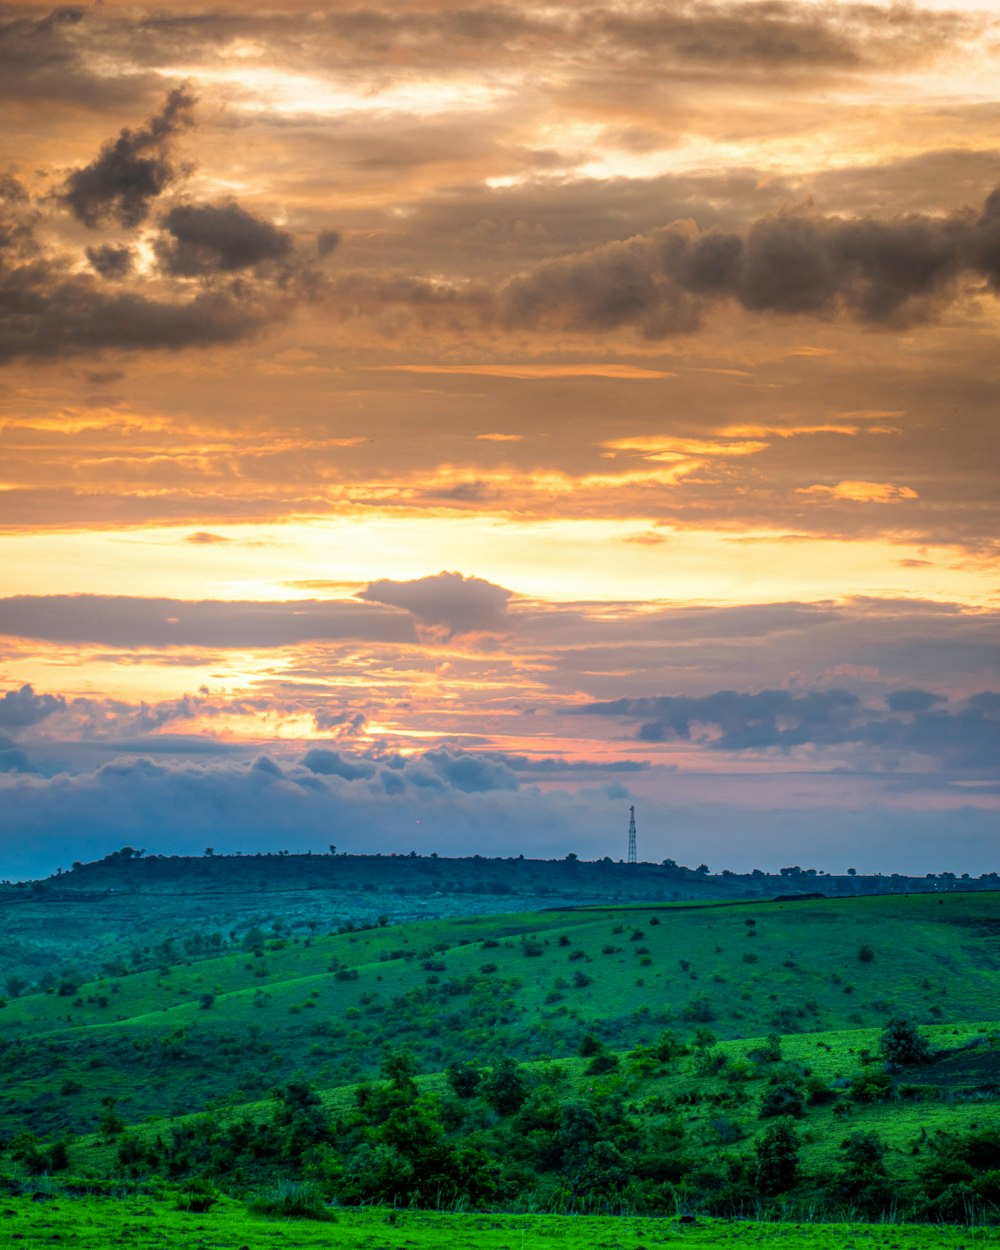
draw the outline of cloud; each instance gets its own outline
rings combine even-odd
[[[391,308],[408,309],[420,325],[499,326],[509,330],[568,331],[591,336],[631,327],[650,340],[697,332],[711,308],[726,302],[752,314],[821,319],[840,317],[865,325],[896,329],[937,319],[963,294],[963,281],[985,285],[994,294],[1000,293],[1000,188],[987,197],[981,210],[963,208],[941,217],[917,213],[888,218],[824,216],[808,202],[786,205],[753,221],[743,230],[699,226],[692,220],[677,220],[642,234],[544,260],[528,271],[491,284],[354,272],[342,275],[331,287],[331,311],[343,317],[370,316]]]
[[[346,780],[353,780],[372,777],[376,771],[374,765],[364,760],[353,760],[344,756],[338,751],[325,748],[313,748],[303,756],[301,761],[304,767],[314,773],[326,776],[338,776]]]
[[[920,498],[918,493],[910,487],[889,483],[844,480],[832,486],[819,484],[807,487],[797,488],[796,493],[827,496],[834,499],[865,503],[893,503]]]
[[[5,773],[0,779],[0,840],[8,870],[52,870],[41,866],[100,855],[135,838],[151,850],[198,853],[208,844],[221,851],[326,848],[330,841],[361,853],[384,850],[466,853],[470,846],[505,853],[565,854],[567,839],[575,845],[598,837],[617,804],[565,794],[522,794],[497,771],[477,773],[463,768],[461,757],[407,761],[402,768],[380,768],[374,776],[349,779],[293,765],[284,767],[265,754],[252,763],[152,760],[141,757],[116,759],[90,772],[46,778]]]
[[[362,599],[405,609],[425,625],[442,628],[448,637],[475,632],[503,630],[507,622],[507,604],[513,592],[487,581],[455,572],[442,572],[436,575],[408,581],[379,580],[371,583],[357,596]]]
[[[74,170],[67,178],[61,196],[63,202],[80,222],[93,229],[111,220],[128,229],[136,227],[148,216],[151,204],[177,176],[169,151],[172,137],[193,124],[194,96],[183,87],[170,92],[162,109],[138,130],[123,129],[116,140],[107,143],[92,164]]]
[[[45,694],[39,695],[35,693],[31,685],[26,684],[18,690],[7,691],[0,699],[0,726],[11,731],[32,727],[54,714],[65,710],[67,705],[64,697]]]
[[[0,364],[19,358],[42,360],[108,351],[169,351],[232,344],[254,336],[289,315],[294,301],[266,289],[206,291],[185,299],[165,300],[134,291],[105,292],[95,287],[86,277],[68,274],[59,265],[42,263],[0,272]]]
[[[316,243],[317,254],[323,259],[333,253],[339,245],[341,237],[340,232],[330,229],[321,231],[317,236]]]
[[[995,291],[1000,290],[1000,190],[989,195],[981,212],[961,210],[941,219],[918,214],[886,219],[825,217],[807,204],[785,208],[754,221],[744,233],[713,227],[702,231],[691,222],[678,221],[646,235],[604,245],[589,252],[545,262],[528,275],[511,280],[500,292],[501,319],[511,326],[551,325],[594,333],[632,324],[650,339],[695,330],[709,305],[731,299],[750,312],[819,317],[842,314],[868,324],[902,325],[929,319],[957,295],[956,281],[963,276],[986,280]]]
[[[253,762],[121,758],[82,774],[47,777],[15,772],[0,774],[0,847],[9,876],[43,875],[76,859],[95,859],[124,844],[143,845],[149,853],[200,854],[207,845],[220,852],[325,851],[331,841],[346,852],[470,854],[563,858],[570,849],[585,858],[624,857],[629,803],[637,800],[625,790],[596,787],[581,791],[498,788],[465,791],[419,757],[395,767],[380,765],[374,776],[348,780],[258,755]],[[706,860],[716,872],[725,866],[744,871],[796,863],[841,871],[849,864],[863,871],[987,871],[994,866],[996,812],[969,806],[946,810],[893,808],[878,804],[806,803],[763,809],[736,800],[678,803],[675,795],[669,804],[652,798],[640,803],[640,855],[655,862],[666,856],[691,865]]]
[[[135,259],[135,254],[132,249],[126,246],[103,245],[96,247],[87,247],[85,253],[93,269],[103,278],[114,280],[126,277],[132,269]]]
[[[417,639],[411,621],[401,613],[348,601],[297,600],[289,602],[195,601],[91,595],[58,595],[50,596],[19,596],[0,600],[0,633],[59,642],[89,642],[125,648],[148,646],[278,647],[305,641],[359,638],[387,642],[412,642]]]
[[[485,757],[465,752],[451,752],[447,750],[427,751],[422,760],[453,788],[464,793],[482,793],[495,790],[519,790],[519,782],[514,772],[501,759]]]
[[[0,773],[12,773],[33,774],[39,771],[26,753],[20,749],[9,739],[0,734]]]
[[[187,536],[184,540],[187,543],[195,545],[214,545],[227,543],[231,540],[226,537],[209,531],[196,531]]]
[[[163,217],[154,247],[160,262],[159,280],[139,268],[136,249],[117,240],[85,247],[84,254],[95,275],[81,271],[75,255],[46,237],[60,224],[50,216],[53,204],[61,204],[92,231],[109,225],[134,230],[150,215],[154,201],[182,175],[170,159],[171,140],[191,123],[192,95],[179,87],[170,93],[162,109],[142,129],[123,129],[117,140],[107,143],[95,161],[70,173],[60,194],[33,201],[14,178],[0,183],[0,364],[19,358],[50,359],[108,351],[178,350],[238,343],[290,317],[297,307],[316,298],[322,286],[318,258],[297,255],[291,235],[232,201],[219,204],[174,204]]]
[[[878,22],[874,12],[857,5],[803,7],[784,4],[711,2],[692,6],[673,4],[619,11],[597,10],[583,17],[581,25],[594,23],[612,44],[645,58],[711,66],[722,70],[740,67],[764,69],[772,73],[810,68],[857,69],[864,63],[916,62],[938,52],[943,44],[973,25],[959,14],[909,10],[899,23]]]
[[[771,689],[754,693],[726,690],[702,697],[660,696],[621,699],[589,704],[573,709],[576,714],[618,717],[630,721],[640,721],[635,737],[643,742],[697,742],[711,750],[739,752],[759,750],[855,746],[899,754],[913,752],[936,759],[942,767],[954,770],[983,770],[1000,776],[1000,695],[986,691],[952,704],[931,692],[907,689],[887,698],[888,709],[868,705],[849,690],[830,688],[803,692]]]
[[[162,268],[172,276],[191,277],[234,272],[259,267],[265,263],[288,260],[293,250],[292,236],[266,220],[255,216],[231,201],[223,204],[187,204],[174,206],[161,221],[169,239],[161,239],[155,247]]]

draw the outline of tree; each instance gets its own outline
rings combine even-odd
[[[759,1118],[790,1117],[800,1118],[804,1113],[805,1100],[801,1088],[790,1082],[782,1082],[771,1088],[763,1100],[759,1113]]]
[[[519,1110],[526,1100],[528,1092],[527,1083],[516,1061],[506,1055],[494,1066],[493,1070],[482,1079],[480,1090],[489,1105],[500,1115],[510,1115]]]
[[[482,1074],[479,1069],[469,1062],[462,1063],[455,1061],[448,1066],[445,1073],[448,1084],[457,1097],[464,1099],[470,1098],[477,1092],[482,1078]]]
[[[101,1098],[101,1104],[104,1109],[100,1121],[100,1133],[105,1139],[110,1140],[122,1133],[125,1128],[125,1122],[116,1112],[117,1099],[111,1095]]]
[[[11,998],[16,998],[27,988],[29,983],[26,978],[18,975],[12,975],[7,977],[6,982],[6,989],[7,995]]]
[[[777,1120],[762,1133],[755,1144],[754,1179],[756,1187],[762,1194],[772,1195],[786,1191],[793,1186],[798,1176],[799,1156],[799,1140],[793,1123],[788,1117]]]
[[[888,1064],[904,1066],[926,1063],[930,1057],[930,1048],[927,1039],[909,1018],[896,1015],[888,1020],[879,1038],[879,1050]]]
[[[854,1207],[861,1208],[870,1216],[875,1216],[892,1203],[893,1187],[889,1180],[884,1161],[888,1149],[876,1132],[860,1131],[852,1134],[839,1144],[844,1157],[833,1178],[832,1191],[840,1198],[849,1200]]]

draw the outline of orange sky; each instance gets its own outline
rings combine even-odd
[[[196,841],[210,831],[215,848],[321,844],[339,822],[343,848],[463,850],[474,840],[495,853],[618,855],[629,802],[638,804],[649,856],[734,868],[785,864],[917,871],[996,868],[998,551],[996,533],[1000,156],[996,143],[1000,24],[992,3],[781,3],[461,4],[438,0],[346,7],[172,4],[153,10],[115,0],[98,6],[5,5],[0,13],[0,88],[5,118],[0,184],[0,795],[10,875],[105,851],[108,840],[190,850],[170,813],[180,803]]]

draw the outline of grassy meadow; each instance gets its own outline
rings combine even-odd
[[[684,1225],[671,1218],[469,1214],[364,1209],[336,1212],[336,1224],[257,1218],[238,1202],[222,1201],[207,1214],[180,1212],[169,1201],[143,1199],[33,1203],[25,1199],[8,1200],[0,1211],[0,1236],[10,1245],[56,1244],[69,1250],[103,1250],[121,1244],[132,1250],[170,1250],[197,1246],[198,1250],[343,1250],[395,1250],[404,1245],[420,1250],[636,1250],[640,1247],[667,1246],[697,1250],[905,1250],[982,1250],[1000,1245],[1000,1233],[996,1228],[978,1227],[777,1223],[707,1219]]]
[[[174,939],[100,971],[55,963],[45,985],[16,985],[0,1011],[0,1051],[6,1074],[0,1105],[3,1186],[0,1238],[72,1245],[205,1246],[467,1244],[515,1249],[537,1243],[631,1246],[680,1241],[696,1245],[970,1245],[991,1242],[1000,1194],[1000,893],[615,904],[336,927],[254,923],[219,940],[178,906]],[[253,1202],[283,1186],[301,1188],[299,1206]],[[818,1219],[836,1240],[819,1241]]]

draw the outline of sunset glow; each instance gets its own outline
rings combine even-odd
[[[317,811],[366,811],[366,849],[398,849],[372,814],[395,802],[394,758],[413,760],[426,850],[459,851],[474,826],[491,854],[620,855],[623,811],[638,803],[654,855],[736,868],[810,861],[810,830],[860,868],[886,869],[878,843],[850,831],[928,813],[906,870],[995,868],[1000,703],[996,405],[1000,387],[1000,157],[995,132],[1000,22],[989,0],[895,4],[719,2],[465,6],[419,1],[360,9],[176,4],[154,14],[126,2],[57,10],[28,0],[6,7],[0,82],[6,117],[0,196],[0,823],[13,874],[50,867],[70,824],[76,859],[145,834],[136,759],[158,757],[193,804],[222,776],[240,786],[254,759],[274,781],[256,827],[235,826],[220,806],[218,847],[262,847],[285,786]],[[549,842],[523,849],[511,831],[541,792],[559,797]],[[421,782],[420,762],[442,751],[478,761],[475,783]],[[115,799],[105,825],[63,806],[66,782]],[[773,812],[772,840],[748,851],[737,830],[746,811]],[[312,747],[337,753],[327,772],[312,773],[302,759]],[[508,824],[494,832],[481,804],[500,795]]]

